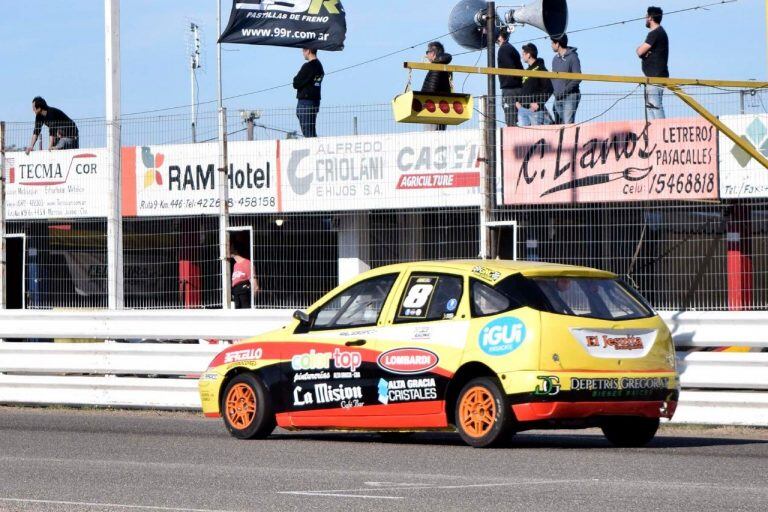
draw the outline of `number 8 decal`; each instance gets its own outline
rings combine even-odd
[[[409,291],[403,302],[403,307],[408,308],[420,308],[424,307],[429,299],[434,288],[434,285],[430,284],[417,284],[412,286]]]

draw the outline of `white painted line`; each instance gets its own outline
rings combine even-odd
[[[171,512],[234,512],[230,511],[207,509],[179,508],[170,507],[150,506],[104,503],[64,501],[32,499],[12,498],[0,498],[0,502],[26,503],[35,504],[70,505],[89,507],[115,508],[120,509],[145,510],[151,510]]]
[[[277,494],[294,495],[298,495],[322,497],[335,497],[352,498],[375,499],[392,499],[397,500],[404,499],[404,497],[394,496],[383,496],[379,495],[375,496],[371,495],[345,494],[336,493],[316,492],[296,491],[298,492],[280,492]]]
[[[365,488],[349,489],[317,490],[291,491],[282,491],[277,494],[282,494],[311,495],[330,496],[362,497],[365,495],[353,494],[345,494],[348,493],[390,491],[396,490],[400,491],[419,490],[442,490],[476,488],[503,487],[526,485],[576,484],[575,483],[594,482],[594,480],[572,479],[561,479],[559,480],[533,480],[477,484],[445,485],[423,484],[395,484],[388,487],[370,486]],[[382,482],[365,482],[366,485],[384,483]],[[393,499],[401,499],[403,498],[389,496],[384,498]]]

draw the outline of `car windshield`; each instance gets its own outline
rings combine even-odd
[[[615,279],[563,277],[548,277],[531,279],[545,296],[553,312],[566,315],[611,320],[628,320],[648,317],[653,315],[652,311],[637,298],[631,292]]]

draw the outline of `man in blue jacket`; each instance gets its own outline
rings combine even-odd
[[[580,80],[553,79],[552,83],[554,91],[554,105],[553,109],[555,124],[573,124],[580,101]],[[551,46],[555,54],[552,64],[552,72],[581,73],[581,63],[576,48],[568,47],[568,38],[565,33],[560,36],[551,38]]]

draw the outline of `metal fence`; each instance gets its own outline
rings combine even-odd
[[[643,86],[584,86],[576,122],[566,130],[556,125],[501,130],[499,147],[485,147],[481,128],[488,122],[478,112],[470,123],[442,132],[423,132],[420,126],[397,124],[388,105],[322,107],[318,123],[319,139],[302,139],[294,108],[229,108],[226,125],[231,207],[229,221],[231,243],[247,247],[261,290],[254,298],[255,308],[294,308],[308,305],[343,279],[361,270],[404,260],[474,258],[482,252],[483,228],[488,225],[496,255],[591,266],[616,272],[642,291],[656,307],[669,310],[759,310],[768,308],[768,218],[768,187],[750,181],[752,162],[730,147],[709,141],[719,172],[711,186],[699,162],[672,164],[681,171],[653,183],[665,192],[652,199],[636,199],[615,188],[581,198],[542,199],[539,188],[523,193],[509,190],[521,175],[519,148],[538,146],[542,155],[562,154],[561,168],[572,158],[557,142],[578,129],[596,140],[591,162],[616,174],[626,171],[616,152],[629,152],[627,133],[636,130],[635,144],[661,145],[686,151],[703,151],[685,137],[707,124],[669,93],[664,96],[668,129],[644,133],[648,113]],[[197,116],[194,142],[189,115],[161,113],[129,115],[122,120],[123,158],[123,251],[126,307],[139,309],[218,308],[222,303],[217,192],[218,113],[204,112]],[[7,222],[9,307],[35,308],[104,308],[107,304],[107,224],[100,212],[110,171],[100,152],[106,141],[104,120],[79,120],[82,154],[91,155],[96,175],[71,176],[57,194],[40,197],[43,186],[30,186],[10,198]],[[732,116],[732,126],[768,155],[768,95],[765,91],[691,88],[691,95],[719,116]],[[9,192],[19,181],[20,165],[43,164],[30,179],[42,182],[53,152],[18,153],[31,136],[32,123],[6,123],[6,155],[16,174],[9,182]],[[492,197],[484,197],[481,179],[489,151],[498,151],[500,168],[491,178]],[[80,194],[82,215],[57,214],[56,205]],[[739,181],[726,191],[724,173]],[[547,171],[542,159],[528,170]],[[504,114],[500,106],[496,119],[503,126]],[[654,155],[659,164],[671,155]]]

